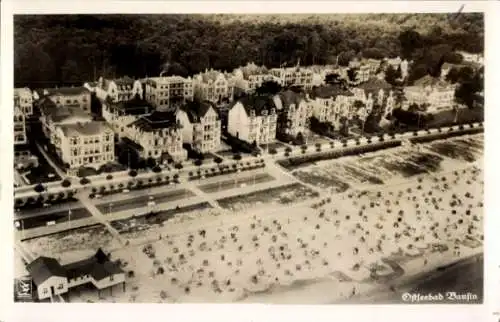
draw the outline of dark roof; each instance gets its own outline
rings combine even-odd
[[[57,107],[50,99],[45,98],[39,103],[41,114],[45,116],[53,122],[60,122],[69,118],[73,117],[86,119],[90,121],[93,118],[81,109],[81,108],[73,106],[70,107],[66,106]]]
[[[90,91],[86,88],[82,86],[77,86],[79,87],[67,87],[53,88],[47,89],[49,95],[62,95],[64,96],[73,95],[90,94]]]
[[[363,83],[358,86],[358,87],[366,91],[364,92],[370,92],[375,93],[379,91],[382,89],[385,91],[392,89],[392,86],[384,80],[379,79],[375,77],[371,77],[368,81]]]
[[[110,104],[111,109],[116,109],[125,114],[130,115],[142,115],[150,113],[154,110],[153,106],[148,102],[144,100],[136,98],[134,98],[128,101],[122,101]]]
[[[123,137],[122,140],[123,143],[128,146],[135,150],[139,151],[143,151],[144,149],[141,145],[137,143],[126,137]]]
[[[302,93],[298,93],[291,90],[286,90],[286,91],[279,93],[279,96],[283,106],[282,107],[286,109],[287,108],[292,104],[298,105],[301,101],[305,100],[305,95]]]
[[[247,114],[254,110],[256,115],[260,115],[264,111],[270,112],[270,109],[276,108],[274,101],[271,96],[267,95],[249,95],[242,98],[238,100],[243,106]]]
[[[112,80],[117,84],[117,86],[129,85],[133,85],[135,81],[135,80],[127,76],[125,76],[123,77]]]
[[[150,132],[161,129],[170,128],[177,128],[178,125],[176,120],[175,113],[171,111],[155,111],[152,113],[147,115],[143,115],[137,120],[128,125],[130,127],[135,126],[139,128],[143,131]]]
[[[100,121],[94,121],[85,123],[67,124],[59,126],[66,136],[95,135],[104,133],[107,130],[113,132],[111,128],[106,122]]]
[[[40,285],[48,279],[53,276],[66,277],[66,271],[59,263],[56,259],[42,256],[37,258],[26,266],[27,270],[34,281],[35,285]]]
[[[350,91],[346,89],[345,89],[340,85],[328,85],[324,86],[320,86],[312,90],[312,94],[311,96],[315,98],[334,98],[338,96],[353,96],[354,94]]]
[[[189,120],[191,123],[195,123],[199,122],[199,119],[205,116],[209,109],[214,106],[212,103],[206,101],[202,102],[193,101],[185,104],[180,107],[180,110],[185,111],[188,116]]]
[[[424,87],[429,86],[446,86],[447,84],[439,78],[430,76],[431,75],[427,75],[419,79],[414,82],[414,86],[420,86]]]
[[[124,273],[117,263],[111,262],[107,255],[100,249],[99,249],[94,256],[83,260],[65,265],[63,267],[66,272],[67,279],[73,279],[81,276],[90,275],[97,281],[101,280],[115,274]]]

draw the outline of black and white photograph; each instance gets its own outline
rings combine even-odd
[[[275,13],[147,14],[14,14],[13,19],[13,210],[13,301],[27,303],[197,303],[330,304],[480,304],[484,302],[483,217],[484,199],[485,13],[463,11],[457,10],[443,13],[336,13],[286,14]]]

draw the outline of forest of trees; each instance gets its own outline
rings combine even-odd
[[[463,50],[476,53],[483,51],[484,31],[482,14],[463,13],[457,16],[425,14],[403,18],[409,15],[388,15],[387,21],[393,23],[363,25],[363,19],[356,15],[352,18],[338,19],[328,22],[326,16],[316,19],[308,18],[304,21],[263,20],[258,23],[242,20],[218,20],[218,16],[186,15],[16,15],[14,19],[14,74],[16,86],[28,86],[33,88],[79,84],[86,81],[96,80],[99,76],[116,77],[127,75],[135,78],[158,75],[162,71],[183,76],[191,75],[209,68],[230,71],[251,61],[271,67],[277,67],[283,64],[295,65],[299,58],[302,65],[335,63],[338,54],[340,64],[346,64],[354,56],[379,58],[389,56],[400,56],[414,60],[415,69],[409,78],[416,79],[428,73],[433,74],[443,60],[453,62],[453,50]],[[412,20],[412,25],[418,26],[418,19],[424,22],[427,29],[405,29],[404,21]],[[435,22],[432,28],[428,27],[431,20]]]

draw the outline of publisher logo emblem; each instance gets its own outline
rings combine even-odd
[[[33,301],[32,287],[32,283],[31,279],[27,278],[21,278],[15,280],[15,300],[18,301]]]

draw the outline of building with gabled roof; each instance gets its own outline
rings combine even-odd
[[[241,90],[246,93],[253,93],[258,88],[266,81],[274,81],[280,84],[280,80],[275,76],[273,76],[265,66],[258,66],[252,62],[245,66],[237,68],[233,71],[234,83],[235,87]]]
[[[83,123],[63,124],[56,126],[56,139],[53,143],[55,147],[55,150],[59,157],[68,167],[68,174],[72,175],[76,175],[81,167],[89,167],[98,170],[101,166],[115,161],[114,146],[114,134],[112,129],[106,122],[96,121]]]
[[[333,124],[337,129],[340,125],[341,118],[351,119],[354,115],[353,103],[356,99],[355,95],[341,84],[335,84],[333,85],[329,85],[323,86],[313,89],[311,96],[314,100],[313,116],[317,118],[319,122],[327,122]]]
[[[61,295],[66,293],[72,288],[84,284],[90,283],[99,290],[113,287],[114,285],[121,284],[125,287],[125,273],[117,262],[111,261],[107,255],[99,248],[95,255],[82,260],[64,265],[62,265],[54,258],[42,256],[27,265],[27,270],[35,286],[39,300],[51,298],[56,295]]]
[[[289,135],[296,136],[300,133],[304,136],[309,126],[309,118],[313,115],[314,103],[307,94],[295,92],[291,90],[288,90],[281,92],[273,98],[275,104],[277,108],[278,115],[277,132],[280,133],[284,133]]]
[[[433,113],[453,108],[455,103],[455,91],[456,85],[447,83],[439,78],[427,75],[415,81],[413,86],[409,86],[404,88],[405,97],[407,101],[407,106],[411,106],[412,104],[416,104],[420,106],[427,106],[427,112]]]
[[[57,106],[55,102],[48,97],[43,97],[38,103],[41,115],[40,120],[42,125],[42,129],[47,138],[49,138],[51,144],[58,145],[59,143],[58,135],[56,132],[56,127],[63,125],[80,123],[82,124],[87,123],[92,121],[92,117],[80,108],[75,106]]]
[[[141,116],[127,126],[126,137],[142,147],[138,152],[139,156],[144,159],[151,158],[158,161],[164,161],[171,159],[176,162],[180,162],[187,159],[187,151],[182,146],[182,129],[176,118],[175,112],[171,111],[155,111],[149,114]]]
[[[301,67],[298,63],[296,67],[288,67],[274,68],[270,70],[271,75],[275,76],[283,87],[293,86],[297,86],[306,89],[311,89],[313,85],[313,78],[314,72],[309,68],[305,67]]]
[[[33,94],[32,92],[29,88],[26,87],[22,88],[15,88],[14,91],[14,98],[15,104],[19,107],[21,112],[26,116],[24,117],[30,117],[33,113]]]
[[[142,85],[139,80],[135,80],[125,75],[124,77],[112,79],[106,79],[100,76],[96,89],[96,95],[100,100],[104,101],[108,99],[114,102],[128,101],[133,99],[137,97],[141,99],[143,98],[143,90]]]
[[[376,77],[371,77],[369,80],[357,86],[353,91],[355,94],[356,98],[364,102],[370,97],[373,97],[375,101],[378,105],[382,106],[386,98],[392,91],[392,86],[384,80]]]
[[[221,125],[221,121],[213,103],[205,101],[205,102],[192,101],[185,104],[178,109],[176,113],[177,122],[182,126],[182,133],[183,143],[190,144],[193,149],[201,153],[214,152],[220,149]]]
[[[277,121],[277,112],[275,103],[272,97],[265,95],[250,95],[242,98],[232,104],[229,110],[228,117],[228,124],[227,129],[229,134],[249,143],[266,144],[274,141],[276,137]]]
[[[206,69],[205,72],[198,74],[193,77],[194,96],[197,100],[202,101],[209,101],[213,103],[220,103],[225,100],[229,101],[233,101],[234,91],[234,87],[223,73],[212,69],[210,70]]]
[[[104,102],[102,108],[102,116],[114,130],[116,138],[119,139],[127,136],[127,126],[135,121],[140,117],[151,113],[154,111],[154,107],[147,101],[137,98],[131,99],[133,100],[116,102]]]

